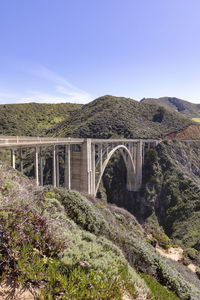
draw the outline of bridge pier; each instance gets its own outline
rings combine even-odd
[[[81,147],[79,151],[72,151],[71,164],[71,188],[88,194],[92,194],[92,190],[94,190],[94,186],[92,186],[92,177],[93,179],[92,170],[92,156],[91,143],[91,139],[85,139],[81,146]]]
[[[102,156],[103,152],[102,154],[102,144],[99,144],[99,150],[98,148],[99,152],[99,156],[100,162],[99,161],[100,165],[100,174],[102,171],[102,160],[103,162],[102,158],[103,160]]]
[[[35,171],[34,169],[35,173],[35,179],[37,187],[39,184],[39,180],[38,167],[38,146],[36,146],[35,149],[35,154],[34,165],[35,169],[34,167]]]
[[[42,147],[40,147],[40,185],[43,186],[43,158]]]
[[[15,154],[15,150],[13,147],[11,150],[11,165],[15,170],[15,159],[16,161]]]
[[[53,151],[52,166],[52,183],[55,188],[56,186],[56,145],[53,145]]]
[[[71,188],[71,156],[70,143],[69,145],[65,145],[65,151],[64,168],[64,185],[69,191]]]
[[[56,186],[59,187],[60,182],[59,181],[59,176],[60,178],[59,174],[60,176],[59,167],[59,147],[57,144],[56,149]]]
[[[20,171],[23,175],[23,150],[24,149],[20,148]]]
[[[95,186],[96,188],[95,179],[96,172],[95,159],[95,153],[96,155],[95,150],[96,152],[95,148],[95,144],[91,144],[91,168],[92,166],[91,173],[92,177],[91,178],[91,194],[94,195],[95,195]]]
[[[136,152],[136,160],[135,165],[136,169],[135,184],[136,184],[134,190],[137,191],[141,188],[142,182],[142,175],[143,159],[143,144],[141,140],[138,143],[137,141]]]

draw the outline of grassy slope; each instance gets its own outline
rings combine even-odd
[[[154,99],[156,98],[145,98],[140,101],[143,103],[147,103],[155,105],[161,106],[174,112],[177,112],[190,119],[197,118],[199,118],[200,116],[200,105],[198,104],[191,103],[187,101],[180,99],[172,97],[161,97],[161,98]]]
[[[50,135],[85,137],[108,138],[115,137],[138,138],[159,138],[167,135],[171,133],[180,131],[193,123],[191,121],[181,117],[177,114],[171,112],[165,109],[144,103],[140,103],[131,99],[109,96],[103,96],[93,101],[86,105],[83,105],[79,111],[75,111],[68,119],[58,124],[49,131]]]
[[[170,294],[163,287],[147,277],[144,279],[150,287],[150,291],[144,282],[135,271],[147,273],[177,293],[181,299],[199,299],[200,293],[197,289],[186,281],[166,259],[161,257],[148,242],[142,229],[131,214],[124,210],[93,199],[87,199],[76,192],[67,193],[61,189],[48,188],[44,189],[35,187],[28,179],[7,167],[1,165],[0,194],[0,224],[3,240],[0,247],[1,272],[6,276],[25,285],[31,284],[41,291],[43,299],[57,295],[65,299],[89,299],[93,298],[98,299],[122,299],[124,291],[131,295],[133,300],[137,298],[136,293],[144,298],[149,294],[150,299],[156,299],[160,288],[159,300],[178,299],[174,294]]]
[[[46,104],[30,103],[25,104],[16,104],[0,105],[0,134],[7,135],[20,135],[37,136],[41,136],[45,135],[47,129],[59,122],[67,118],[72,112],[81,107],[81,105],[68,103],[56,104]]]

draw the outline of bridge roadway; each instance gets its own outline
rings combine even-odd
[[[14,169],[16,165],[16,151],[18,148],[19,154],[19,162],[20,170],[23,174],[23,149],[30,148],[34,148],[34,166],[35,180],[37,185],[43,185],[43,169],[44,165],[43,160],[45,147],[52,146],[52,182],[53,186],[59,186],[60,178],[60,171],[61,163],[59,158],[62,154],[64,161],[64,187],[86,193],[91,195],[96,196],[104,171],[113,154],[118,150],[124,161],[127,171],[127,189],[130,191],[137,191],[140,189],[142,182],[142,168],[145,150],[147,148],[155,147],[160,142],[152,139],[99,139],[67,138],[37,137],[13,136],[0,136],[0,149],[11,149],[11,164]]]

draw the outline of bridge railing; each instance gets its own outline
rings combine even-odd
[[[76,138],[62,138],[42,137],[34,137],[14,136],[0,136],[0,147],[13,146],[29,146],[40,145],[67,144],[80,144],[84,142],[84,139]]]

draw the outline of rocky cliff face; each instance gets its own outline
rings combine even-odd
[[[191,125],[186,128],[178,132],[175,132],[170,134],[165,137],[167,139],[185,140],[199,140],[200,138],[200,126],[198,125]]]

